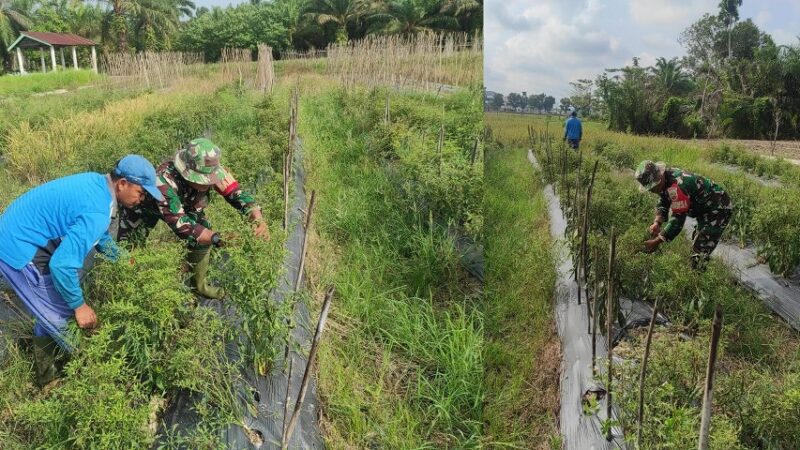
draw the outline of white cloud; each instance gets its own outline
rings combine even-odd
[[[770,12],[769,11],[765,11],[761,10],[763,11],[759,11],[755,18],[753,19],[756,24],[761,28],[764,28],[771,18],[772,16]]]
[[[718,4],[717,0],[635,0],[630,2],[630,13],[632,18],[638,25],[664,27],[672,27],[682,23],[684,27],[700,17],[704,12],[714,12]]]

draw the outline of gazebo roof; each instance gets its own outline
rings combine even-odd
[[[77,46],[95,46],[99,44],[89,39],[72,34],[65,33],[37,32],[23,31],[15,42],[8,47],[9,52],[18,47],[24,49],[33,48],[54,47]]]

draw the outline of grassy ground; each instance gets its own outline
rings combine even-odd
[[[638,192],[630,168],[640,159],[649,158],[667,161],[722,181],[733,193],[734,204],[741,207],[744,202],[742,192],[755,191],[762,202],[770,202],[768,196],[779,197],[793,191],[791,186],[771,188],[742,176],[734,177],[713,161],[714,155],[684,142],[661,138],[634,137],[605,131],[589,126],[582,146],[584,153],[580,176],[586,183],[595,159],[600,161],[592,202],[590,248],[598,252],[598,259],[591,262],[592,279],[605,279],[609,231],[613,225],[620,237],[618,246],[619,284],[620,295],[651,300],[658,298],[663,310],[674,323],[673,327],[658,330],[654,340],[645,392],[644,448],[690,448],[696,444],[701,396],[712,313],[716,305],[722,306],[725,320],[715,397],[712,448],[728,449],[795,448],[800,439],[796,412],[799,406],[797,369],[800,364],[800,340],[797,333],[775,318],[761,302],[736,284],[727,268],[720,261],[713,261],[705,272],[692,271],[688,266],[689,244],[682,236],[653,256],[641,253],[641,243],[646,236],[646,228],[652,220],[655,196]],[[634,416],[637,397],[638,360],[642,350],[642,335],[638,335],[617,349],[631,361],[617,372],[626,431],[632,436],[637,427]],[[537,144],[538,158],[546,167],[552,162],[547,173],[561,187],[559,138],[555,140],[549,159],[545,144]],[[577,155],[569,153],[566,187],[559,192],[568,206],[573,203],[564,192],[575,193]],[[752,211],[738,218],[740,228],[756,218],[775,214],[757,203]],[[529,124],[541,130],[548,126],[543,122],[509,115],[523,130]],[[550,129],[560,138],[561,126],[550,122]],[[753,240],[765,239],[756,233]]]
[[[13,95],[29,95],[35,93],[47,92],[59,89],[73,89],[77,87],[94,83],[102,79],[102,75],[95,74],[92,70],[78,69],[44,73],[30,73],[24,76],[12,75],[0,76],[0,98]]]
[[[337,291],[329,321],[331,329],[320,352],[319,387],[324,407],[323,427],[330,448],[471,448],[482,444],[485,354],[484,325],[477,286],[469,280],[459,265],[447,224],[476,235],[480,230],[481,166],[470,164],[470,152],[481,125],[480,96],[474,91],[445,98],[392,94],[392,125],[383,122],[386,91],[347,93],[334,89],[303,98],[300,118],[309,171],[308,187],[318,191],[318,207],[310,279],[319,292],[327,283],[335,284]],[[443,119],[446,132],[440,159],[436,151],[437,134]]]
[[[225,344],[236,344],[237,328],[206,307],[196,307],[183,282],[185,275],[180,270],[184,249],[167,228],[160,224],[145,247],[130,251],[135,263],[99,261],[86,280],[87,303],[96,309],[101,326],[93,333],[77,332],[78,349],[66,366],[61,384],[45,393],[33,388],[31,353],[10,339],[8,353],[0,362],[0,440],[5,448],[145,448],[153,444],[161,412],[180,389],[199,394],[198,413],[203,421],[200,431],[188,436],[170,435],[170,446],[184,445],[190,448],[216,448],[220,443],[216,431],[221,424],[239,422],[241,415],[232,396],[231,382],[237,378],[240,367],[225,358]],[[116,159],[127,153],[141,153],[156,163],[171,156],[182,141],[213,130],[213,139],[223,150],[223,161],[246,188],[255,194],[271,226],[273,239],[269,244],[253,238],[242,218],[219,197],[209,206],[208,218],[224,236],[239,236],[226,250],[228,258],[217,263],[225,268],[210,272],[231,294],[228,300],[244,313],[248,338],[259,345],[245,347],[245,359],[239,363],[261,367],[282,344],[281,332],[270,323],[280,312],[265,297],[277,281],[283,256],[283,233],[279,230],[282,213],[279,171],[287,137],[286,102],[288,91],[280,86],[274,97],[264,97],[233,86],[222,87],[210,82],[172,89],[169,94],[150,95],[114,102],[99,112],[82,112],[64,121],[52,121],[33,131],[26,123],[10,130],[5,164],[0,172],[18,194],[34,184],[77,171],[110,169]],[[21,323],[15,336],[30,334],[30,324]],[[7,195],[4,205],[15,197]]]
[[[485,413],[486,433],[520,448],[559,449],[560,443],[557,422],[559,401],[560,344],[556,333],[552,303],[555,285],[555,269],[541,175],[533,170],[527,159],[527,150],[524,144],[525,130],[508,121],[489,119],[486,124],[491,129],[495,141],[488,146],[485,167],[486,193],[484,197],[487,277],[484,306],[487,349],[487,387]]]

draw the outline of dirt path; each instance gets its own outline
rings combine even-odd
[[[700,145],[704,147],[713,147],[722,143],[726,143],[733,147],[742,147],[760,155],[768,157],[780,157],[794,164],[800,165],[800,141],[777,141],[775,144],[774,154],[772,150],[772,145],[771,141],[755,140],[708,139],[695,141]]]

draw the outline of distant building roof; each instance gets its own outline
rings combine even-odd
[[[13,49],[18,47],[23,49],[30,48],[52,47],[75,46],[96,46],[98,44],[91,40],[77,35],[65,33],[39,32],[22,31],[18,39],[12,45],[8,47],[8,51],[12,51]]]

